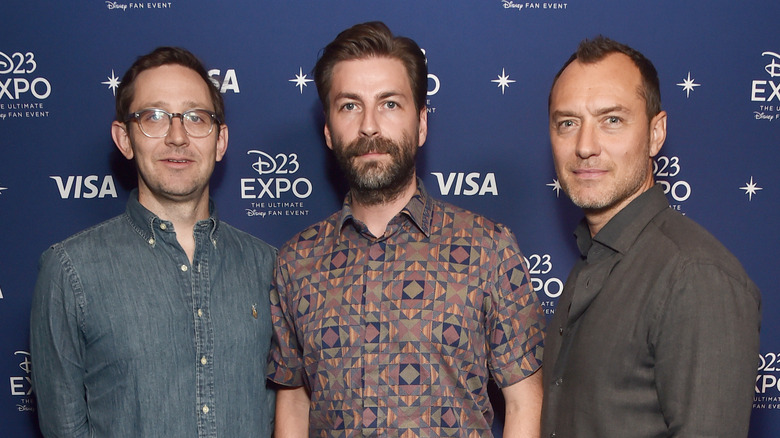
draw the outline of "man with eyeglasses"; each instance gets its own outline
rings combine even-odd
[[[216,163],[223,158],[229,141],[222,97],[195,56],[183,49],[162,47],[138,59],[123,78],[115,99],[117,116],[110,130],[117,147],[126,158],[136,162],[139,187],[130,194],[125,213],[53,245],[43,254],[33,300],[31,320],[31,347],[34,383],[41,429],[45,436],[90,437],[271,437],[275,393],[266,388],[263,371],[271,336],[269,294],[275,248],[220,221],[209,197],[209,181]]]

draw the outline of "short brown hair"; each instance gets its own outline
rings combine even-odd
[[[657,71],[651,61],[638,51],[626,45],[600,35],[591,40],[587,39],[581,41],[576,51],[566,62],[556,75],[550,90],[550,95],[548,99],[548,113],[550,108],[552,91],[558,79],[566,68],[574,61],[578,61],[584,64],[590,64],[598,62],[613,53],[621,53],[629,57],[639,70],[642,78],[642,88],[639,93],[645,99],[647,116],[650,120],[661,111],[661,97],[659,81]]]
[[[388,27],[383,22],[375,21],[356,25],[343,31],[329,44],[324,49],[314,68],[314,78],[320,99],[327,115],[328,109],[328,95],[331,89],[333,69],[338,62],[373,57],[387,57],[400,60],[406,68],[414,99],[416,108],[418,112],[425,106],[427,91],[427,80],[428,72],[425,58],[419,46],[410,38],[394,36]]]
[[[124,75],[117,90],[116,101],[116,120],[124,123],[130,113],[130,106],[134,97],[134,83],[140,73],[149,69],[165,65],[179,65],[195,71],[204,81],[207,85],[218,123],[224,123],[225,112],[223,99],[221,94],[208,75],[206,69],[198,58],[186,49],[175,47],[159,47],[150,53],[139,57]]]

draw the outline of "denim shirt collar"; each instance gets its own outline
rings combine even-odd
[[[132,227],[144,240],[153,245],[156,241],[155,232],[167,231],[174,232],[173,224],[169,221],[162,219],[146,208],[138,201],[138,188],[131,190],[128,200],[125,214]],[[217,242],[219,227],[218,215],[213,200],[209,198],[209,218],[196,222],[195,231],[204,230],[209,234],[209,239],[215,247]]]
[[[429,237],[431,228],[433,204],[433,199],[428,194],[421,180],[418,177],[416,181],[417,186],[417,190],[410,200],[397,216],[403,215],[407,216],[416,227],[424,234]],[[340,235],[341,231],[346,223],[355,220],[352,214],[351,207],[351,191],[345,198],[338,223],[338,234]]]

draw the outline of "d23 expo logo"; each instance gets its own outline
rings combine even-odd
[[[751,92],[751,102],[760,102],[758,110],[754,112],[754,119],[759,120],[773,121],[780,118],[780,80],[773,79],[780,76],[780,54],[769,51],[765,51],[761,55],[770,61],[765,65],[764,70],[769,75],[769,79],[758,79],[752,81]]]
[[[553,266],[552,258],[550,254],[532,254],[527,257],[524,260],[529,272],[533,289],[540,298],[543,310],[546,315],[550,315],[554,314],[555,303],[554,299],[559,298],[563,290],[564,282],[559,278],[552,276]]]
[[[20,397],[17,404],[17,410],[21,412],[28,411],[34,411],[35,407],[31,377],[32,363],[30,360],[30,353],[26,351],[15,351],[14,354],[20,360],[19,367],[26,374],[22,376],[10,376],[10,395],[16,397]]]
[[[753,409],[780,409],[780,379],[777,378],[780,373],[780,354],[771,352],[759,355],[758,367],[756,379],[754,400],[753,405]]]
[[[9,55],[0,51],[0,120],[19,118],[33,118],[48,117],[49,113],[44,107],[43,101],[49,97],[52,90],[50,82],[46,78],[35,75],[39,65],[33,52],[14,52]]]
[[[305,209],[303,200],[311,195],[313,188],[309,179],[304,177],[297,177],[296,174],[301,168],[298,155],[294,153],[287,154],[283,153],[272,155],[260,150],[249,150],[246,154],[256,157],[256,161],[250,166],[260,176],[256,178],[241,178],[241,199],[252,199],[251,206],[245,210],[248,216],[305,216],[309,214],[309,210]]]
[[[670,203],[670,207],[679,211],[681,210],[681,203],[687,200],[691,194],[691,185],[686,181],[678,179],[682,171],[682,166],[679,157],[675,156],[670,157],[662,156],[657,156],[653,162],[653,173],[656,183],[662,185],[665,194],[669,195],[675,203]]]

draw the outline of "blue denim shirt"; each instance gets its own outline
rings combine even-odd
[[[265,368],[271,335],[269,292],[276,250],[260,240],[219,221],[211,204],[211,217],[197,223],[194,232],[196,247],[192,264],[178,243],[172,223],[162,220],[140,205],[133,191],[125,213],[56,244],[43,253],[32,305],[31,344],[33,383],[37,397],[41,431],[50,437],[271,437],[275,393],[266,388]]]

